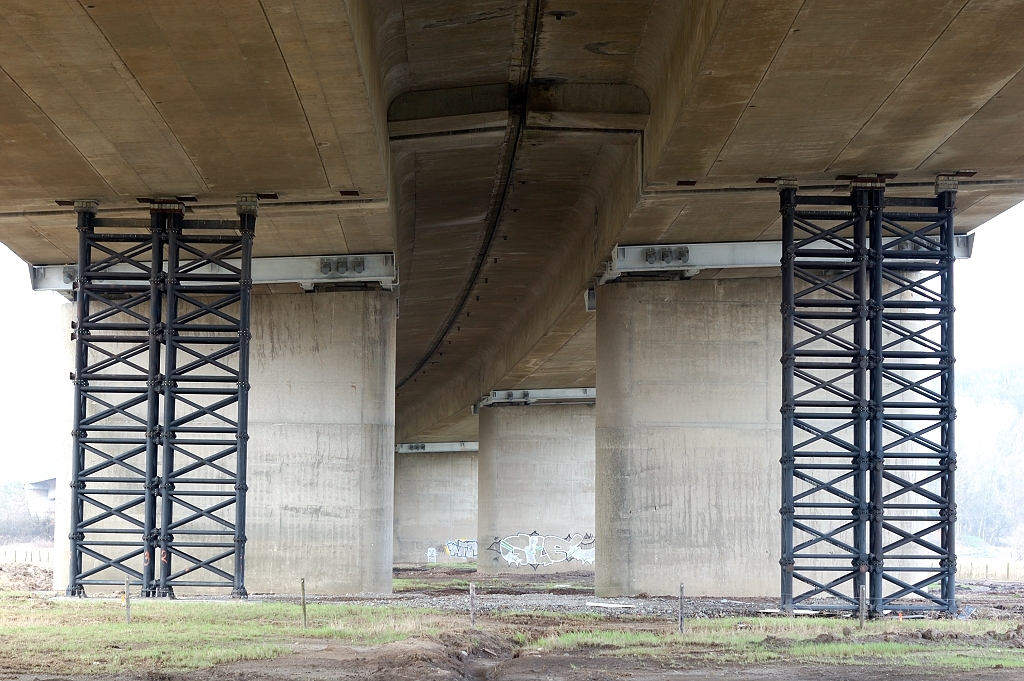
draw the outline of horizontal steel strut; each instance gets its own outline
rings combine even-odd
[[[462,441],[458,442],[438,442],[416,443],[403,443],[396,445],[396,453],[439,453],[462,452],[477,452],[479,448],[479,443],[475,441]]]
[[[677,273],[687,279],[706,269],[774,268],[779,266],[783,252],[783,241],[758,241],[754,242],[733,242],[615,246],[608,268],[599,280],[599,285],[614,281],[625,275],[639,276]],[[953,252],[956,259],[970,259],[973,247],[974,234],[955,235]],[[886,236],[883,242],[897,244],[905,250],[912,250],[918,253],[919,244],[913,241],[901,241],[895,236]],[[827,257],[836,255],[828,252],[838,249],[838,245],[826,240],[817,246],[825,252]]]
[[[397,272],[393,253],[377,254],[252,258],[252,280],[254,285],[296,283],[306,290],[312,290],[317,286],[356,284],[375,284],[388,291],[397,285]],[[30,265],[30,280],[35,291],[55,291],[70,295],[73,283],[78,275],[78,265]],[[208,263],[191,273],[194,277],[182,281],[185,287],[201,286],[204,281],[201,277],[230,276],[229,268],[237,269],[241,265],[238,258],[225,258],[223,267],[218,263]],[[112,284],[131,280],[133,274],[138,282],[143,274],[127,263],[113,264],[106,270],[110,278],[96,282]]]
[[[488,407],[504,405],[561,404],[579,403],[584,404],[594,404],[596,399],[596,388],[586,387],[582,388],[546,389],[537,389],[527,390],[521,389],[493,391],[474,406],[474,413],[478,413],[480,407]]]

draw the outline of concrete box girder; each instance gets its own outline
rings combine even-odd
[[[823,186],[845,173],[895,172],[897,182],[930,182],[937,172],[972,169],[979,181],[1024,179],[1018,146],[1024,60],[1007,37],[1019,33],[1024,15],[1014,0],[871,1],[854,7],[825,0],[596,1],[563,4],[477,0],[423,4],[404,0],[242,4],[103,2],[94,7],[19,0],[0,10],[0,239],[33,264],[73,261],[76,236],[70,213],[54,212],[53,199],[98,198],[103,215],[137,215],[136,196],[195,194],[197,217],[229,218],[233,195],[241,191],[277,192],[281,201],[261,208],[256,257],[395,251],[403,281],[398,357],[400,379],[423,364],[399,397],[400,428],[449,439],[437,430],[495,386],[566,385],[590,382],[569,356],[586,322],[562,324],[612,244],[772,240],[780,238],[775,192],[755,192],[757,177],[785,175]],[[958,228],[976,226],[1024,197],[1024,184],[961,186]],[[527,128],[518,143],[509,130],[525,95]],[[501,208],[499,199],[511,153],[515,146],[510,198]],[[679,180],[722,193],[677,193]],[[638,142],[623,143],[610,129],[638,130]],[[489,227],[497,227],[492,250],[479,252]],[[447,325],[454,318],[472,320],[454,336]],[[336,205],[340,190],[360,192],[354,201]],[[449,106],[469,91],[469,108]],[[437,108],[411,106],[434,98]],[[501,91],[518,95],[502,104]]]

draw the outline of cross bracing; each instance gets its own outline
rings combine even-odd
[[[247,418],[251,258],[256,202],[240,197],[238,221],[188,221],[177,202],[153,204],[150,221],[96,219],[93,202],[76,203],[80,238],[74,331],[75,348],[71,544],[69,594],[83,595],[88,585],[122,585],[126,576],[145,595],[173,596],[175,587],[230,587],[234,595],[245,596],[244,573]]]
[[[955,544],[953,362],[952,334],[955,185],[940,177],[935,198],[899,198],[886,196],[883,181],[856,181],[849,196],[801,196],[793,185],[780,188],[783,223],[783,407],[782,608],[857,609],[863,592],[872,611],[954,610]]]

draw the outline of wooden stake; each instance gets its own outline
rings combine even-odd
[[[866,616],[867,606],[867,585],[863,584],[860,585],[859,602],[859,628],[863,631]]]
[[[305,587],[304,578],[301,578],[300,581],[301,603],[302,610],[303,628],[306,629],[307,627],[307,615],[306,592]]]
[[[475,583],[470,583],[469,587],[470,603],[470,618],[471,626],[475,628],[476,622],[476,587]]]
[[[679,587],[678,621],[678,631],[681,635],[684,631],[684,585],[681,583]]]
[[[126,574],[125,579],[125,586],[123,600],[125,608],[125,618],[126,624],[131,624],[131,603],[129,585],[129,578]]]

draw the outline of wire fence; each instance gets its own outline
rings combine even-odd
[[[8,547],[0,547],[0,563],[23,563],[43,566],[52,567],[53,563],[54,551],[52,548],[40,548],[28,547],[24,548]]]
[[[961,558],[958,562],[957,578],[962,579],[1004,581],[1024,581],[1024,561],[1009,561],[994,559],[975,559],[965,560]]]

